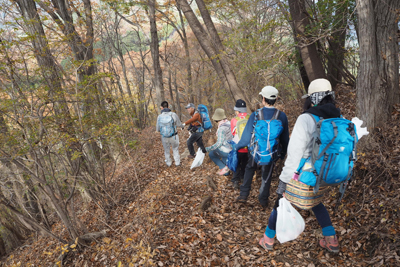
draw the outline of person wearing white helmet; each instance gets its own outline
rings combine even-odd
[[[279,137],[279,150],[280,158],[282,159],[286,156],[286,152],[289,140],[289,135],[288,120],[285,113],[276,109],[274,105],[278,96],[278,90],[272,86],[265,86],[259,94],[261,97],[263,108],[257,111],[262,114],[264,120],[272,119],[277,114],[279,114],[276,119],[282,121],[283,130]],[[240,194],[236,201],[238,202],[245,203],[250,193],[252,181],[254,174],[257,169],[257,165],[254,160],[253,156],[249,153],[248,158],[248,162],[246,166],[243,182],[240,188]],[[273,161],[271,164],[262,166],[262,182],[258,199],[264,210],[268,206],[271,180],[275,163]],[[254,129],[254,123],[256,119],[256,112],[253,112],[249,118],[240,140],[236,146],[236,149],[240,149],[245,147],[249,147]]]
[[[279,199],[282,198],[286,190],[286,186],[291,180],[299,165],[302,158],[307,158],[312,152],[312,136],[316,128],[316,123],[310,114],[326,119],[329,118],[339,118],[341,115],[340,111],[335,105],[335,99],[330,82],[325,79],[316,79],[310,83],[307,94],[303,96],[305,100],[303,109],[304,111],[297,119],[293,129],[288,147],[286,160],[282,171],[279,178],[280,179],[277,191],[278,196],[268,221],[268,225],[265,231],[263,238],[260,239],[259,244],[266,250],[273,250],[274,240],[276,232],[277,208],[279,205]],[[312,209],[322,229],[323,238],[319,242],[320,246],[331,252],[335,253],[339,252],[339,245],[335,230],[332,224],[328,211],[322,203],[316,203]]]

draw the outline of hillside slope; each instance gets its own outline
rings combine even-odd
[[[180,167],[167,167],[164,163],[163,151],[159,135],[154,133],[154,128],[149,128],[142,132],[139,141],[140,145],[136,150],[130,151],[128,159],[122,163],[110,182],[110,187],[115,189],[116,202],[109,213],[104,213],[92,203],[82,207],[82,217],[92,230],[107,229],[107,236],[88,246],[70,254],[62,266],[400,266],[400,225],[398,208],[400,203],[399,161],[400,157],[398,131],[400,106],[396,108],[391,124],[384,129],[377,129],[374,134],[376,144],[360,151],[353,181],[335,215],[333,211],[337,196],[337,190],[331,190],[325,202],[340,240],[341,250],[338,255],[331,254],[318,246],[321,231],[315,217],[309,211],[300,211],[306,222],[305,231],[297,240],[283,244],[276,243],[275,251],[267,253],[257,243],[264,233],[271,207],[264,211],[258,203],[257,197],[260,180],[259,176],[254,180],[250,197],[246,205],[234,202],[239,193],[230,186],[231,176],[223,177],[216,175],[217,168],[208,158],[201,167],[190,170],[191,161],[185,157],[187,131],[179,132],[182,163]],[[36,239],[32,238],[27,244],[2,261],[2,266],[48,266],[56,263],[60,252],[60,244],[43,237]],[[354,116],[354,92],[343,88],[338,93],[338,103],[347,118]],[[287,113],[292,127],[301,110],[299,101],[281,104],[281,108]],[[279,171],[277,167],[272,182],[270,203],[274,203]],[[211,198],[210,206],[204,212],[200,207],[202,199]],[[205,139],[212,137],[214,133],[206,132]]]

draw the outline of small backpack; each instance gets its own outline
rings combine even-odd
[[[356,144],[358,141],[355,124],[345,118],[334,118],[324,119],[308,113],[314,120],[316,124],[316,129],[313,134],[312,145],[312,153],[310,157],[302,159],[297,170],[300,174],[299,181],[310,186],[314,186],[314,193],[317,193],[320,187],[325,186],[331,186],[340,185],[341,199],[347,186],[347,181],[351,178],[354,162],[356,159]]]
[[[279,137],[283,130],[282,122],[278,119],[280,111],[276,109],[271,119],[269,120],[264,120],[263,115],[262,109],[258,109],[255,114],[255,118],[253,126],[253,131],[249,147],[249,151],[253,157],[254,162],[255,162],[259,165],[268,165],[272,163],[278,159],[280,154],[279,145]]]
[[[160,132],[162,136],[167,138],[172,136],[175,135],[176,131],[172,114],[163,113],[159,115],[158,120],[158,124],[160,128]]]
[[[197,108],[198,111],[200,115],[202,120],[201,125],[202,126],[204,130],[208,130],[212,128],[212,123],[210,119],[208,109],[205,105],[201,104],[199,104]]]
[[[234,128],[236,132],[234,138],[234,140],[237,144],[241,138],[243,132],[245,128],[247,123],[250,116],[248,114],[244,117],[246,118],[241,118],[238,116],[234,118],[237,120],[235,128]]]

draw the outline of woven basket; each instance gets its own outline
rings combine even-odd
[[[324,197],[324,193],[329,189],[330,186],[320,187],[318,192],[315,194],[313,191],[314,187],[313,187],[292,179],[286,186],[285,197],[288,200],[294,205],[299,208],[305,210],[311,209],[323,201]]]

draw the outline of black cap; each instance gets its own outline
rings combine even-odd
[[[246,107],[246,102],[244,100],[240,99],[239,98],[236,102],[235,107],[240,108]]]

